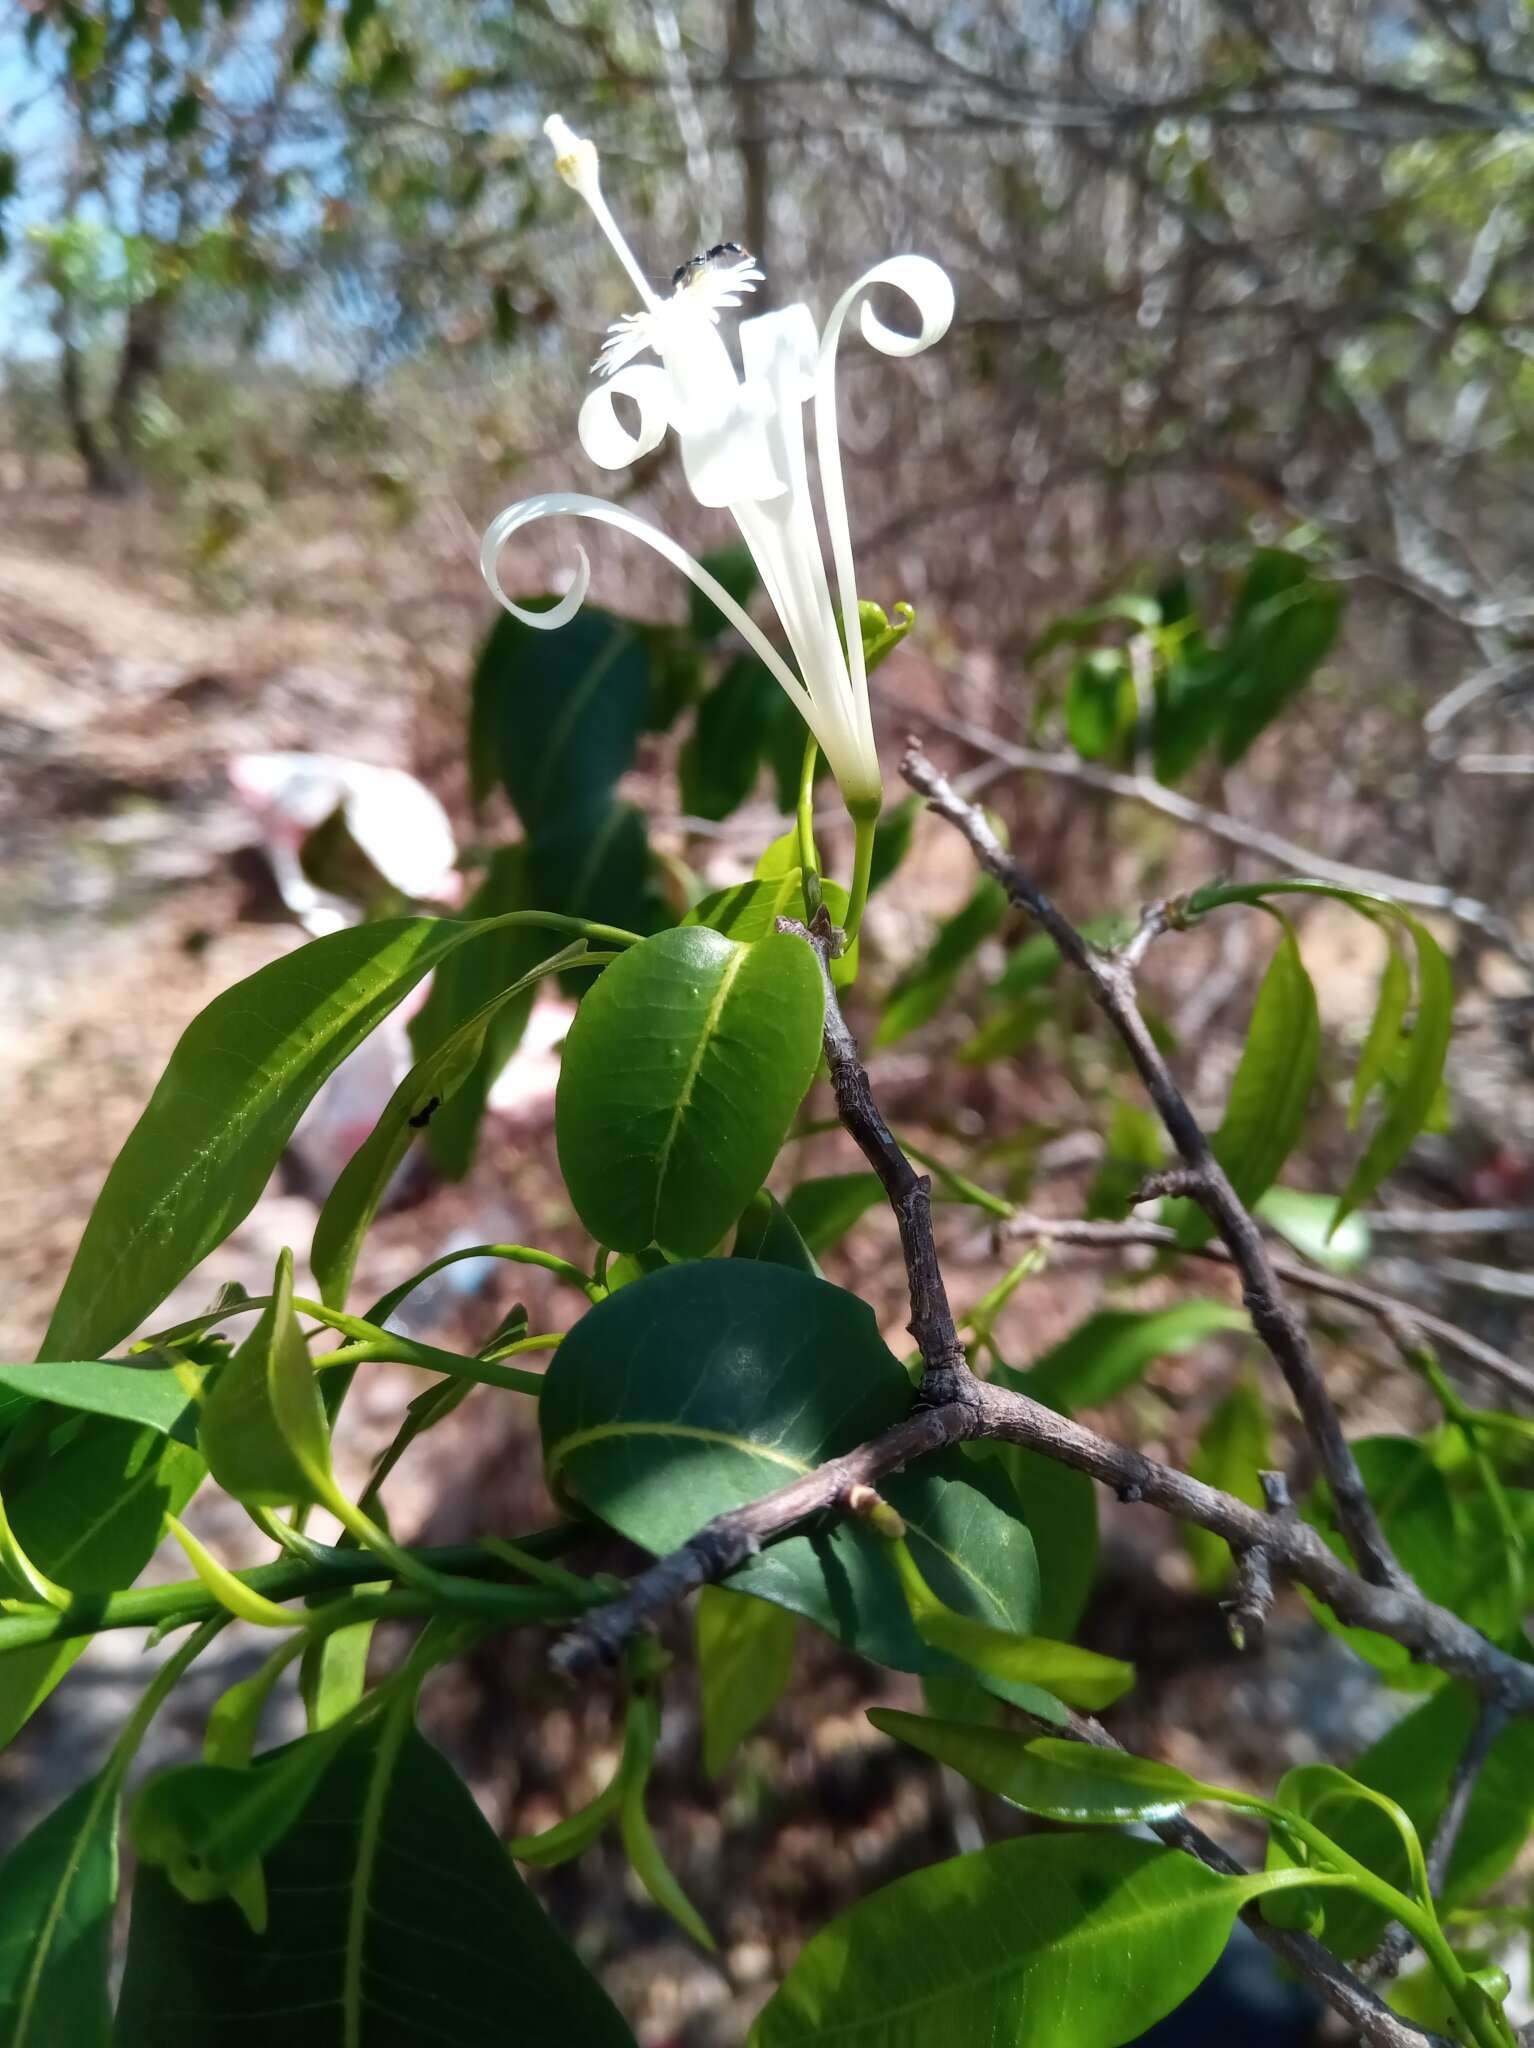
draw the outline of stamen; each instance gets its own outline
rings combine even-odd
[[[585,201],[639,293],[644,306],[653,313],[660,303],[612,216],[601,191],[598,154],[591,140],[579,137],[557,113],[546,120],[543,130],[556,151],[555,170]]]

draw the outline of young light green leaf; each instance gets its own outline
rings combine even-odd
[[[886,1709],[871,1709],[868,1717],[878,1729],[937,1759],[979,1785],[1027,1811],[1058,1821],[1110,1825],[1165,1820],[1182,1811],[1202,1794],[1199,1782],[1176,1768],[1118,1750],[956,1721],[943,1721]]]
[[[1214,1334],[1250,1328],[1246,1313],[1219,1301],[1192,1299],[1163,1310],[1103,1310],[1095,1312],[1064,1339],[1042,1355],[1026,1373],[1016,1376],[1015,1384],[1052,1407],[1067,1413],[1104,1404],[1135,1382],[1155,1359],[1188,1351]]]
[[[1072,1644],[1009,1632],[952,1611],[932,1592],[904,1540],[891,1544],[893,1560],[918,1636],[977,1674],[983,1682],[997,1678],[1013,1686],[1036,1687],[1074,1705],[1091,1709],[1105,1708],[1134,1684],[1134,1667]]]
[[[416,1136],[475,1071],[497,1014],[548,976],[577,961],[588,949],[580,939],[548,956],[486,1002],[422,1057],[397,1086],[374,1128],[341,1171],[317,1218],[309,1260],[326,1306],[343,1308],[361,1245],[389,1183]]]
[[[924,2048],[937,2042],[1026,2044],[1026,2048],[1118,2048],[1182,2002],[1216,1963],[1251,1887],[1153,1842],[1097,1835],[1029,1836],[928,1867],[881,1889],[812,1937],[752,2031],[750,2048]]]
[[[623,1795],[622,1775],[618,1771],[606,1787],[581,1809],[536,1835],[513,1838],[507,1845],[508,1852],[518,1861],[541,1867],[555,1867],[580,1855],[594,1842],[617,1811]]]
[[[651,1828],[645,1808],[645,1791],[660,1727],[660,1709],[652,1693],[641,1692],[632,1697],[627,1708],[625,1752],[618,1776],[620,1833],[628,1860],[652,1900],[706,1951],[713,1952],[717,1946],[709,1930],[665,1860]]]
[[[615,1250],[637,1252],[652,1242],[683,1256],[703,1257],[720,1241],[765,1178],[818,1065],[824,1002],[820,966],[811,948],[792,936],[774,933],[747,947],[698,926],[664,932],[628,950],[585,997],[566,1042],[556,1102],[559,1160],[575,1207],[592,1235]]]
[[[1243,1373],[1208,1417],[1199,1435],[1197,1448],[1188,1468],[1192,1476],[1256,1508],[1264,1505],[1259,1473],[1270,1463],[1268,1428],[1260,1388],[1251,1373]],[[1231,1567],[1231,1552],[1224,1540],[1201,1528],[1186,1525],[1183,1532],[1201,1590],[1213,1594],[1225,1583]]]
[[[1430,1117],[1440,1086],[1452,1032],[1454,995],[1452,968],[1433,936],[1419,920],[1401,915],[1415,945],[1417,977],[1417,1007],[1407,1055],[1389,1106],[1343,1189],[1330,1229],[1335,1232],[1349,1214],[1364,1203],[1405,1154]]]
[[[1288,921],[1275,912],[1281,927],[1279,944],[1260,987],[1222,1121],[1210,1143],[1241,1201],[1250,1207],[1273,1182],[1298,1139],[1317,1070],[1320,1042],[1319,1014],[1314,988],[1301,960],[1297,940]],[[1204,1242],[1213,1231],[1208,1216],[1188,1202],[1176,1205],[1180,1240],[1189,1246]]]
[[[185,1444],[195,1445],[199,1404],[209,1367],[167,1350],[118,1361],[43,1362],[0,1366],[0,1387],[35,1401],[143,1425]]]
[[[1336,1206],[1332,1197],[1273,1184],[1255,1204],[1255,1213],[1307,1258],[1337,1273],[1356,1271],[1369,1257],[1373,1243],[1367,1222],[1355,1212],[1334,1233],[1328,1231]]]
[[[716,1779],[724,1770],[742,1739],[772,1710],[787,1684],[797,1631],[794,1615],[774,1604],[718,1586],[705,1586],[699,1594],[696,1613],[696,1646],[702,1705],[704,1770]]]
[[[326,1500],[332,1486],[326,1417],[310,1357],[293,1306],[292,1256],[286,1250],[279,1256],[271,1301],[214,1386],[203,1410],[200,1441],[212,1477],[232,1496],[251,1505],[277,1506]]]
[[[107,2048],[112,2033],[109,1994],[112,1916],[117,1891],[119,1774],[109,1765],[106,1771],[86,1781],[13,1848],[0,1867],[0,2038],[13,2048]]]
[[[263,1858],[270,1925],[258,1938],[228,1901],[195,1906],[182,1898],[160,1869],[141,1870],[136,1885],[115,2048],[164,2048],[169,2040],[226,2040],[230,2014],[238,2015],[243,2038],[332,2044],[437,2041],[446,2025],[455,2048],[504,2048],[512,2014],[519,2048],[633,2048],[633,2038],[605,1996],[537,1905],[462,1782],[396,1705],[341,1739],[296,1819]],[[257,1765],[252,1776],[282,1766],[280,1757]]]
[[[129,1810],[130,1833],[140,1861],[165,1870],[180,1896],[197,1904],[229,1896],[230,1888],[292,1828],[318,1781],[333,1760],[340,1738],[334,1730],[304,1737],[252,1769],[202,1763],[178,1766],[152,1776],[140,1789]]]
[[[1370,1094],[1385,1075],[1399,1042],[1411,991],[1410,974],[1405,962],[1391,941],[1382,975],[1376,1008],[1356,1065],[1348,1119],[1350,1128],[1356,1125]]]
[[[823,1277],[816,1259],[786,1211],[769,1189],[763,1188],[751,1199],[738,1224],[732,1256],[781,1264],[817,1277]]]
[[[213,1556],[194,1534],[173,1515],[166,1514],[166,1526],[186,1555],[200,1581],[220,1604],[234,1617],[257,1626],[293,1629],[302,1619],[248,1586]]]

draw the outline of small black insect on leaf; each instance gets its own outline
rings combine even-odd
[[[440,1097],[434,1094],[419,1111],[407,1120],[413,1129],[424,1129],[440,1105]]]

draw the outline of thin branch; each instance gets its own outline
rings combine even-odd
[[[1001,846],[980,808],[962,799],[913,742],[901,766],[906,781],[964,836],[981,864],[1054,941],[1062,957],[1082,974],[1101,1008],[1120,1036],[1191,1179],[1185,1189],[1203,1207],[1228,1249],[1241,1278],[1243,1299],[1255,1329],[1282,1371],[1333,1494],[1339,1527],[1366,1577],[1383,1586],[1401,1579],[1299,1317],[1285,1298],[1262,1235],[1217,1159],[1137,1009],[1132,978],[1122,961],[1096,951]]]
[[[1274,1270],[1287,1283],[1366,1313],[1388,1326],[1402,1317],[1511,1391],[1534,1403],[1534,1370],[1442,1318],[1379,1291],[1278,1254],[1269,1253]],[[1233,1264],[1228,1248],[1217,1242],[1195,1247],[1179,1244],[1176,1232],[1163,1225],[1146,1222],[1078,1221],[1017,1212],[998,1227],[998,1234],[1007,1238],[1024,1237],[1090,1249],[1107,1250],[1144,1246],[1228,1267]]]
[[[916,705],[901,704],[901,711],[957,738],[989,758],[986,768],[964,778],[967,790],[977,790],[1009,769],[1039,772],[1154,809],[1231,846],[1273,862],[1277,866],[1343,886],[1386,894],[1405,905],[1439,912],[1475,932],[1534,976],[1534,950],[1499,911],[1446,885],[1418,881],[1332,859],[1289,839],[1222,813],[1152,779],[1125,774],[1069,754],[1024,747],[1008,741],[971,722],[953,718]]]

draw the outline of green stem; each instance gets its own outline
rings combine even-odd
[[[592,1276],[570,1261],[550,1252],[517,1244],[491,1243],[456,1249],[436,1259],[384,1296],[368,1312],[367,1321],[382,1324],[419,1285],[445,1268],[464,1259],[491,1257],[540,1268],[561,1281],[579,1289],[593,1302],[602,1298],[602,1290]]]
[[[849,805],[855,829],[854,863],[845,930],[847,947],[851,947],[859,933],[869,891],[872,858],[879,813],[878,801]]]
[[[456,1378],[535,1396],[542,1390],[542,1375],[486,1360],[473,1359],[386,1333],[358,1340],[314,1359],[315,1369],[326,1371],[367,1362],[398,1362],[437,1372]],[[546,1336],[531,1346],[523,1344],[514,1348],[554,1349]],[[295,1300],[295,1308],[310,1313],[311,1305]]]
[[[813,919],[821,907],[822,895],[818,860],[813,827],[814,784],[818,753],[817,743],[813,735],[807,735],[802,765],[797,808],[797,834],[803,891],[808,919]]]
[[[153,1677],[112,1750],[106,1767],[109,1774],[120,1776],[134,1756],[158,1710],[190,1665],[212,1642],[231,1618],[222,1608],[216,1608],[189,1639],[168,1656]]]
[[[0,1653],[120,1628],[151,1628],[168,1621],[186,1623],[228,1619],[226,1612],[199,1579],[102,1595],[77,1595],[69,1608],[59,1611],[41,1607],[0,1617]],[[314,1561],[287,1558],[238,1571],[233,1575],[254,1591],[279,1602],[329,1593],[395,1576],[391,1566],[364,1550],[317,1547]],[[570,1602],[544,1588],[508,1586],[503,1580],[504,1567],[478,1545],[418,1549],[407,1555],[439,1575],[451,1572],[459,1582],[484,1582],[482,1593],[509,1620],[531,1622],[559,1618],[570,1611]],[[543,1556],[557,1555],[581,1537],[579,1526],[570,1524],[520,1537],[520,1549]]]

